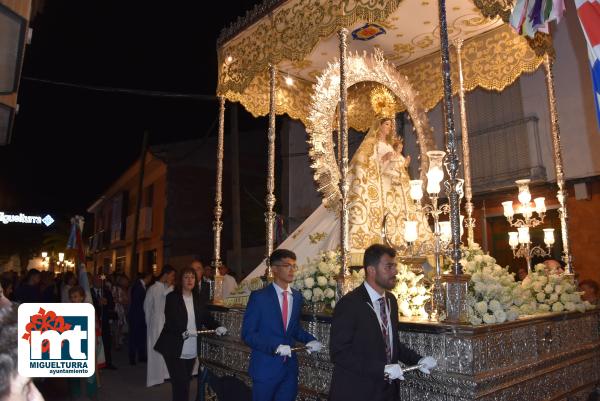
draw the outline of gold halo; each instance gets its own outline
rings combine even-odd
[[[394,118],[396,111],[396,103],[394,95],[384,86],[379,86],[371,91],[370,99],[372,108],[377,116],[377,117],[382,118]]]

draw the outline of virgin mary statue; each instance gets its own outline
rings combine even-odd
[[[418,234],[421,241],[431,238],[432,234],[426,219],[417,209],[409,194],[409,180],[408,168],[410,161],[410,155],[405,158],[402,154],[403,140],[396,135],[393,111],[386,114],[380,110],[393,110],[389,108],[374,108],[378,115],[350,162],[348,176],[349,190],[348,195],[350,266],[361,266],[364,250],[373,243],[383,243],[382,230],[385,225],[388,240],[394,244],[404,244],[404,222],[409,219],[418,221]],[[278,247],[292,250],[297,254],[297,264],[304,264],[309,259],[315,258],[321,251],[340,249],[340,211],[330,210],[322,204]],[[266,268],[264,261],[245,280],[263,275]]]

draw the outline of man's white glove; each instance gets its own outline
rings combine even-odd
[[[437,362],[434,358],[430,356],[426,356],[426,357],[421,358],[418,363],[419,365],[423,365],[419,370],[424,373],[426,374],[430,374],[433,369],[437,367]]]
[[[218,336],[222,336],[226,334],[227,333],[227,329],[225,327],[221,326],[215,329],[215,334]]]
[[[310,354],[314,352],[316,353],[320,352],[322,348],[322,344],[318,341],[314,340],[307,343],[306,344],[308,354]]]
[[[385,377],[389,380],[394,380],[398,379],[400,380],[404,380],[404,378],[402,370],[399,364],[388,364],[390,365],[385,365],[384,372]]]
[[[276,350],[275,353],[278,355],[286,357],[290,357],[292,356],[291,351],[291,347],[288,345],[279,345]]]

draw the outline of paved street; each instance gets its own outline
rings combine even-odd
[[[135,366],[130,366],[128,362],[127,348],[123,347],[120,351],[113,351],[114,364],[118,367],[118,370],[101,370],[100,375],[100,386],[97,401],[167,401],[171,399],[171,388],[168,382],[158,386],[147,388],[145,384],[146,380],[146,364],[139,364]],[[39,384],[40,389],[46,400],[47,401],[71,401],[68,390],[66,379],[54,379]],[[191,397],[196,397],[196,383],[194,380],[191,386]]]

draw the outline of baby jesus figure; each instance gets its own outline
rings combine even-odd
[[[395,151],[387,153],[383,159],[387,159],[387,161],[384,174],[389,176],[393,181],[398,180],[404,174],[408,175],[407,170],[411,160],[410,155],[405,158],[402,154],[403,146],[403,138],[399,138],[394,141],[392,146]]]

